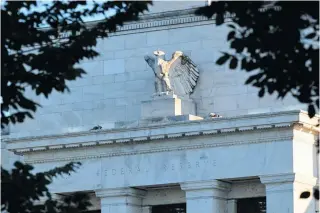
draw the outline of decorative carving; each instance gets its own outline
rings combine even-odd
[[[123,166],[121,167],[117,166],[106,168],[104,168],[104,173],[103,173],[105,177],[112,176],[122,176],[124,175],[129,176],[142,174],[147,173],[150,171],[159,171],[166,172],[187,171],[191,169],[194,170],[194,169],[198,169],[202,170],[208,168],[212,168],[217,166],[217,162],[214,158],[214,160],[210,160],[190,161],[181,161],[174,163],[164,163],[156,167],[156,165],[151,166],[153,167],[148,167],[148,165],[138,165],[130,167]]]
[[[82,142],[75,143],[64,145],[59,146],[55,145],[51,146],[51,145],[46,147],[46,150],[59,149],[81,148],[83,146],[90,146],[94,143],[97,145],[101,145],[113,143],[120,143],[143,142],[141,143],[151,140],[161,140],[167,138],[191,137],[193,137],[202,135],[225,134],[230,134],[239,132],[239,128],[226,128],[224,129],[218,129],[208,130],[202,131],[192,132],[192,134],[188,134],[187,132],[176,133],[147,136],[147,140],[141,140],[142,137],[133,137],[127,138],[117,139],[112,142],[112,140],[108,141],[102,140]],[[34,148],[29,148],[15,149],[14,151],[18,153],[35,152],[37,151],[35,146]],[[258,128],[254,127],[256,128],[248,128],[241,131],[253,131]],[[275,127],[275,126],[272,128],[285,128],[290,127],[289,123],[288,126],[283,125],[280,127]],[[279,137],[271,137],[274,138],[273,140],[277,139]],[[292,139],[292,138],[291,134],[290,136],[286,137]],[[259,128],[259,130],[264,130],[263,128]],[[265,130],[271,129],[269,128],[265,128]],[[237,143],[243,143],[239,141],[238,141]]]
[[[93,159],[111,157],[116,156],[135,155],[152,153],[165,152],[179,151],[184,150],[201,149],[205,149],[209,148],[218,147],[230,146],[242,144],[247,144],[272,143],[275,141],[284,141],[291,140],[294,138],[291,136],[285,136],[281,137],[276,137],[264,138],[259,140],[255,139],[253,140],[237,141],[233,140],[227,141],[222,141],[221,143],[199,144],[195,144],[176,147],[157,147],[145,150],[129,151],[125,151],[114,153],[115,152],[108,153],[104,153],[92,155],[84,155],[64,157],[56,158],[58,157],[52,158],[48,158],[46,157],[42,159],[26,159],[25,162],[30,164],[39,163],[53,162],[66,161],[74,161],[86,159]],[[29,149],[28,152],[33,151]]]
[[[174,95],[183,96],[188,95],[193,92],[194,87],[196,86],[199,75],[199,71],[197,67],[188,56],[184,55],[181,51],[176,51],[173,55],[171,60],[167,61],[164,58],[165,53],[159,50],[154,52],[155,57],[147,55],[145,56],[145,60],[154,72],[156,78],[155,81],[155,85],[156,95],[159,95],[173,93]]]

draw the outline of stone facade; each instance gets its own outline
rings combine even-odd
[[[32,136],[36,135],[75,132],[91,129],[94,125],[99,125],[106,129],[113,128],[116,121],[129,121],[141,119],[141,102],[149,100],[154,91],[154,75],[151,69],[144,60],[144,55],[150,54],[155,50],[160,49],[170,56],[175,51],[180,50],[189,56],[199,68],[200,72],[199,82],[190,98],[197,104],[196,115],[205,116],[212,112],[225,116],[232,116],[255,113],[270,112],[280,110],[306,109],[306,106],[300,104],[293,98],[288,96],[283,100],[277,100],[275,95],[267,95],[259,100],[257,88],[243,84],[249,75],[244,72],[229,70],[227,66],[217,66],[214,61],[220,56],[220,52],[229,49],[225,38],[229,31],[226,26],[214,26],[215,19],[209,20],[203,17],[193,16],[193,9],[158,13],[166,3],[157,1],[150,14],[144,15],[141,21],[125,25],[107,39],[98,41],[97,48],[101,55],[93,60],[84,61],[78,65],[88,72],[83,78],[69,83],[71,93],[61,94],[54,91],[49,99],[36,96],[30,93],[30,97],[34,97],[34,101],[39,101],[43,107],[38,109],[34,120],[30,119],[23,123],[11,128],[11,135],[22,136]],[[173,9],[191,8],[204,2],[171,3]]]
[[[203,206],[203,212],[218,212],[224,210],[235,213],[233,201],[240,198],[267,196],[267,212],[273,212],[279,208],[282,212],[314,212],[316,207],[312,199],[299,200],[299,192],[306,190],[311,190],[316,183],[317,172],[314,151],[314,142],[318,130],[313,128],[320,118],[309,119],[305,112],[293,111],[248,115],[235,117],[173,122],[156,123],[152,125],[136,125],[109,130],[86,131],[75,133],[7,139],[8,150],[24,155],[25,162],[36,165],[37,171],[42,171],[70,161],[81,161],[83,165],[76,174],[56,179],[51,187],[52,191],[59,194],[80,191],[96,192],[93,200],[100,199],[101,203],[95,206],[103,213],[114,211],[119,212],[142,212],[143,208],[152,206],[153,196],[157,196],[154,188],[159,187],[159,194],[167,194],[157,201],[165,205],[174,202],[187,202],[187,213],[198,212],[199,206]],[[166,186],[170,193],[161,187]]]
[[[267,96],[259,100],[256,89],[243,85],[248,74],[238,71],[229,71],[227,66],[218,67],[214,62],[219,56],[219,52],[228,48],[225,39],[228,30],[226,26],[214,27],[214,21],[192,16],[193,8],[204,2],[168,3],[157,2],[154,8],[138,22],[126,24],[106,40],[100,40],[97,47],[101,52],[101,56],[92,61],[84,61],[80,64],[88,73],[84,78],[70,83],[71,94],[53,93],[48,100],[41,97],[34,97],[44,106],[36,112],[35,119],[10,128],[10,135],[3,135],[2,148],[6,153],[13,152],[27,163],[33,164],[37,171],[44,171],[71,161],[79,161],[83,164],[78,171],[70,176],[56,178],[51,186],[51,192],[59,194],[86,191],[92,195],[93,209],[104,213],[151,213],[154,205],[186,203],[187,213],[237,213],[237,201],[246,198],[266,198],[267,213],[284,212],[301,213],[315,213],[316,205],[313,199],[299,199],[299,193],[305,190],[311,190],[316,184],[318,175],[317,162],[314,144],[320,130],[316,126],[320,117],[309,118],[302,105],[290,97],[278,101],[274,96]],[[146,54],[158,49],[171,54],[178,49],[187,54],[199,67],[200,77],[194,92],[190,97],[192,104],[173,96],[155,100],[151,98],[154,91],[154,74],[142,57]],[[172,11],[163,12],[163,7],[170,3]],[[206,115],[213,112],[223,117],[211,118]],[[98,125],[103,129],[89,130]]]

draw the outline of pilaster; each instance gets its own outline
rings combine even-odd
[[[304,176],[299,174],[288,173],[286,174],[282,174],[268,175],[260,176],[261,181],[266,187],[266,205],[267,213],[287,212],[294,213],[308,213],[315,212],[315,204],[313,198],[311,197],[307,199],[301,199],[300,194],[305,191],[312,191],[312,190],[316,183],[316,178]]]
[[[235,199],[230,199],[232,200],[228,200],[227,203],[227,213],[237,213],[237,200]]]
[[[152,207],[150,206],[143,206],[142,209],[142,213],[152,213]]]
[[[101,200],[101,213],[140,213],[143,211],[142,206],[142,200],[146,194],[146,191],[130,188],[120,188],[118,189],[107,189],[97,190],[95,191],[97,198],[98,196]]]
[[[211,212],[219,213],[223,213],[227,212],[227,195],[230,190],[231,186],[229,183],[224,182],[216,180],[210,180],[212,181],[192,182],[186,182],[180,184],[182,191],[183,189],[186,193],[187,209],[187,213],[196,213],[200,212],[205,213],[213,213]]]

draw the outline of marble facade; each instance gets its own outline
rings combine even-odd
[[[186,203],[187,213],[237,213],[237,203],[239,199],[265,197],[267,213],[314,213],[317,207],[313,199],[299,199],[300,192],[311,189],[316,185],[318,174],[318,163],[314,144],[320,130],[316,126],[320,117],[317,115],[311,120],[305,111],[306,107],[290,97],[278,101],[273,95],[259,99],[255,89],[243,84],[248,74],[238,71],[229,71],[227,67],[218,67],[214,63],[220,51],[227,47],[224,39],[228,31],[226,27],[216,28],[213,20],[192,16],[193,7],[203,5],[205,2],[167,2],[157,4],[139,21],[125,25],[109,38],[99,42],[97,47],[102,55],[93,61],[85,61],[81,64],[89,74],[82,79],[70,83],[71,94],[60,95],[54,93],[48,100],[41,97],[35,97],[44,107],[35,115],[35,119],[10,128],[10,134],[2,136],[2,150],[6,153],[8,165],[18,158],[35,166],[36,171],[42,171],[73,161],[79,161],[83,164],[73,175],[56,178],[50,189],[53,193],[60,194],[85,191],[91,194],[93,205],[92,210],[99,210],[103,213],[152,213],[152,206],[167,204]],[[173,52],[179,49],[187,53],[200,68],[199,82],[190,98],[191,104],[184,101],[177,103],[170,99],[158,99],[160,104],[152,105],[153,83],[153,74],[143,58],[145,54],[159,48],[167,52]],[[206,117],[211,112],[217,113],[223,117],[215,118]],[[102,129],[94,131],[89,130],[95,125],[101,125]],[[163,11],[171,3],[171,11]],[[153,115],[152,109],[159,110]]]

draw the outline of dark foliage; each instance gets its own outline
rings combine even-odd
[[[34,174],[32,173],[33,167],[29,165],[17,162],[13,165],[16,166],[10,172],[2,168],[1,169],[1,211],[5,211],[9,213],[37,213],[41,212],[52,213],[79,213],[84,211],[91,206],[88,195],[83,193],[77,193],[67,196],[60,200],[54,199],[47,187],[51,183],[53,178],[62,175],[70,175],[71,172],[74,172],[77,167],[81,165],[80,163],[70,163],[62,167],[58,167],[52,170],[47,171]],[[44,198],[43,202],[40,201]]]
[[[242,70],[253,73],[245,83],[260,88],[259,97],[263,97],[266,92],[270,94],[276,92],[279,98],[284,98],[289,92],[302,103],[308,104],[309,117],[313,117],[319,107],[319,1],[300,1],[296,2],[276,1],[272,2],[258,1],[213,1],[210,6],[202,7],[196,11],[196,15],[203,15],[207,17],[215,17],[217,26],[224,23],[227,17],[231,18],[229,26],[230,32],[227,37],[231,50],[229,53],[223,53],[216,63],[220,65],[228,63],[231,70],[240,66]]]
[[[300,194],[300,198],[305,199],[309,198],[311,194],[311,192],[307,191],[304,192]],[[313,190],[313,197],[318,200],[319,200],[319,188],[317,188]]]
[[[117,27],[127,21],[136,20],[139,14],[146,10],[151,3],[147,1],[136,1],[132,2],[124,1],[111,1],[94,3],[90,4],[86,1],[54,1],[44,7],[43,11],[36,11],[32,9],[44,3],[39,1],[6,1],[2,7],[1,12],[1,22],[2,26],[1,43],[1,53],[2,57],[1,72],[1,87],[2,91],[1,116],[1,124],[2,128],[9,123],[23,122],[26,116],[33,118],[32,115],[40,105],[27,97],[24,92],[27,88],[31,88],[37,95],[41,94],[47,97],[54,90],[61,92],[68,91],[67,81],[74,80],[86,73],[83,69],[74,67],[81,60],[87,58],[91,59],[99,55],[93,48],[97,43],[97,38],[104,38],[108,36],[108,32],[112,32],[116,31]],[[88,25],[84,23],[84,18],[92,17],[97,15],[105,15],[104,20],[94,25]],[[59,36],[65,33],[69,33],[69,37],[64,39]],[[40,28],[44,24],[49,25],[48,29]],[[107,12],[115,14],[111,16],[107,16]],[[5,115],[8,109],[11,115]]]

